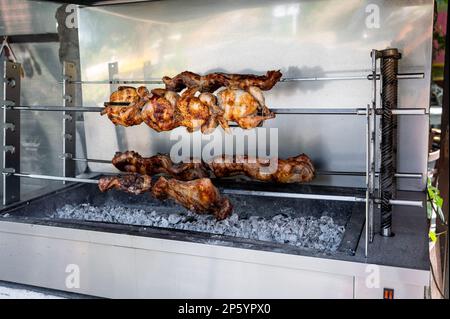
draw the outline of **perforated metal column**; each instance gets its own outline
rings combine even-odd
[[[391,236],[392,214],[392,206],[388,201],[395,198],[396,190],[396,177],[395,179],[396,167],[397,137],[397,122],[396,115],[393,115],[391,111],[397,109],[398,95],[398,82],[397,78],[398,70],[398,60],[402,57],[397,49],[387,49],[381,51],[381,70],[382,92],[381,97],[382,101],[381,136],[381,163],[380,167],[381,189],[381,236]]]
[[[3,115],[3,139],[2,144],[3,166],[2,168],[3,196],[2,204],[6,205],[20,200],[20,181],[19,177],[9,175],[8,173],[20,172],[20,110],[9,110],[8,106],[20,106],[20,72],[21,64],[7,61],[0,59],[2,72],[1,70],[0,78],[2,81],[2,89],[1,100]]]

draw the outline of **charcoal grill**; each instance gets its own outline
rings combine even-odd
[[[428,263],[424,195],[426,172],[423,144],[427,139],[427,131],[423,125],[428,120],[428,105],[421,100],[429,90],[430,64],[425,57],[418,58],[406,50],[411,39],[396,47],[370,47],[378,37],[389,42],[388,34],[378,35],[367,45],[361,43],[355,53],[341,53],[333,59],[343,62],[343,69],[350,67],[345,54],[366,62],[363,70],[355,69],[327,74],[289,71],[268,96],[269,105],[277,115],[277,119],[264,125],[282,130],[285,122],[296,125],[293,121],[342,122],[354,127],[357,143],[334,139],[336,149],[343,148],[336,158],[328,158],[306,141],[314,135],[294,137],[288,132],[280,132],[280,155],[287,154],[300,143],[303,151],[309,154],[308,144],[318,168],[316,182],[311,185],[279,185],[235,179],[214,181],[221,191],[236,201],[249,201],[252,211],[238,210],[241,219],[247,219],[254,215],[267,219],[284,213],[282,207],[296,213],[289,217],[320,217],[327,211],[345,228],[339,247],[333,251],[323,251],[282,243],[212,233],[92,219],[87,215],[81,218],[62,218],[55,213],[67,204],[101,206],[110,203],[131,208],[149,207],[183,215],[188,213],[183,209],[142,196],[134,197],[114,192],[103,194],[96,189],[98,172],[112,172],[105,152],[133,146],[134,141],[123,128],[111,129],[112,124],[95,119],[101,128],[109,125],[107,136],[111,143],[92,148],[102,136],[97,136],[92,119],[103,108],[92,104],[77,105],[74,97],[80,89],[85,100],[97,96],[90,88],[96,86],[113,90],[119,85],[162,85],[159,79],[144,73],[144,80],[116,78],[123,61],[105,64],[109,79],[98,79],[89,72],[96,66],[88,41],[83,43],[83,36],[89,35],[102,42],[104,48],[113,52],[114,43],[109,44],[96,30],[98,20],[110,27],[113,34],[119,31],[110,25],[116,20],[129,28],[130,21],[142,19],[139,12],[161,10],[165,12],[159,19],[170,21],[181,12],[175,0],[80,9],[80,48],[83,80],[76,72],[76,63],[64,62],[61,82],[63,101],[62,106],[20,105],[20,64],[4,61],[3,120],[4,129],[3,150],[3,209],[0,216],[1,257],[9,262],[0,265],[0,279],[106,297],[381,297],[383,288],[395,288],[398,297],[423,297],[428,283]],[[46,175],[20,171],[20,113],[29,111],[61,112],[63,124],[62,174]],[[228,14],[243,14],[254,9],[259,20],[268,12],[272,12],[275,30],[283,25],[280,16],[295,19],[295,10],[312,4],[298,0],[286,8],[268,0],[262,4],[243,5],[232,1],[221,8]],[[63,181],[65,187],[25,200],[20,196],[20,178]],[[416,22],[432,21],[432,1],[418,1],[416,11],[405,5],[392,5],[388,9],[400,12],[410,11]],[[87,155],[81,156],[76,147],[76,114],[85,114]],[[140,149],[167,152],[169,144],[164,134],[151,133],[151,141]],[[366,93],[351,98],[353,87],[342,99],[335,87],[327,89],[328,83],[350,83]],[[234,53],[217,64],[211,48],[212,66],[219,68],[239,62],[239,54]],[[195,22],[200,17],[194,12],[185,22],[191,29],[184,34],[188,38],[201,28]],[[343,163],[341,154],[348,152],[363,160],[356,165]],[[418,49],[426,56],[430,56],[431,30]],[[149,28],[154,27],[163,36],[177,30],[158,30],[160,21],[149,20]],[[311,105],[286,107],[272,104],[278,101],[301,104],[303,99]],[[87,163],[91,171],[80,174],[75,165],[80,162]],[[74,273],[79,276],[79,285],[67,284],[67,278]],[[412,22],[395,21],[393,33]],[[258,69],[258,63],[246,57],[247,67]],[[364,3],[346,9],[358,12],[369,4]],[[238,47],[247,34],[243,32],[234,39]],[[344,103],[366,101],[364,106],[350,107]],[[402,82],[420,93],[412,97]],[[156,73],[165,68],[163,61],[155,63]],[[376,272],[376,284],[368,284],[368,277]],[[128,34],[130,43],[140,47],[133,35]],[[323,104],[317,103],[316,91],[322,93]],[[330,107],[330,92],[335,95],[335,104]],[[251,30],[257,34],[268,36],[264,30]],[[327,133],[317,133],[319,140],[327,138]],[[326,53],[322,60],[325,70],[328,62]],[[323,1],[323,6],[332,6],[334,1]],[[408,137],[412,135],[417,139],[415,146]],[[204,8],[204,15],[216,15]],[[330,56],[338,52],[330,47]],[[306,85],[307,92],[297,93]],[[269,60],[261,55],[262,64]],[[380,1],[381,9],[389,7]],[[294,97],[279,97],[288,93]],[[386,18],[385,24],[394,22]]]

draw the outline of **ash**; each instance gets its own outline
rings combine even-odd
[[[131,208],[120,205],[108,204],[97,206],[89,204],[83,204],[75,205],[68,204],[55,211],[54,218],[96,221],[166,228],[195,231],[255,240],[282,243],[325,253],[331,253],[337,250],[344,234],[345,227],[336,223],[326,212],[321,217],[309,216],[303,216],[295,217],[290,214],[278,214],[272,217],[249,216],[241,217],[235,212],[226,220],[218,221],[211,215],[200,215],[186,210],[178,212],[153,210],[149,211],[141,208]]]

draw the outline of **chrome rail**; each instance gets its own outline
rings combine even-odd
[[[332,195],[314,194],[305,194],[299,193],[279,192],[259,191],[251,190],[229,189],[223,189],[224,194],[242,195],[289,198],[310,199],[355,202],[366,202],[365,197],[351,196]],[[94,184],[98,184],[98,179],[92,179],[72,177],[65,177],[46,175],[23,173],[7,172],[3,172],[3,174],[26,178],[43,179],[47,180],[62,181],[86,183]],[[419,207],[423,207],[423,201],[400,200],[396,199],[389,202],[393,205],[397,205]]]
[[[281,78],[280,81],[282,83],[290,82],[311,81],[324,81],[347,80],[373,80],[373,73],[366,75],[347,76],[325,77],[303,77]],[[125,80],[121,79],[113,80],[91,80],[71,81],[68,83],[75,84],[105,84],[114,85],[141,84],[164,84],[164,82],[158,78],[155,78],[147,80]],[[399,73],[397,77],[399,79],[424,79],[424,72],[416,72],[414,73]],[[376,74],[375,78],[378,80],[380,78],[380,74]]]

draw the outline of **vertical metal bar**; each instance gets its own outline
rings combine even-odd
[[[66,154],[63,157],[63,176],[68,177],[75,177],[76,171],[75,162],[70,160],[70,157],[76,157],[76,113],[69,111],[63,111],[63,154]],[[70,82],[76,79],[76,67],[74,63],[64,61],[63,64],[63,102],[64,108],[71,109],[69,108],[75,106],[75,93],[76,86]]]
[[[377,78],[376,74],[377,70],[377,51],[373,49],[371,54],[372,62],[372,101],[370,109],[370,121],[369,125],[370,139],[370,148],[369,152],[370,156],[369,163],[369,180],[368,182],[370,198],[369,203],[369,242],[373,242],[374,230],[374,203],[375,181],[375,162],[376,158],[375,151],[375,141],[376,119],[376,114]]]
[[[20,122],[21,114],[19,110],[9,110],[3,107],[3,139],[2,143],[3,165],[3,172],[9,171],[11,172],[20,171]],[[0,60],[5,62],[1,66],[3,75],[1,78],[3,84],[2,89],[3,100],[12,102],[13,105],[20,105],[20,86],[21,82],[20,75],[21,64]],[[20,179],[16,176],[7,174],[3,174],[3,197],[2,204],[6,205],[20,200]]]
[[[365,181],[366,185],[365,204],[365,257],[369,256],[368,255],[369,230],[370,229],[369,222],[369,198],[370,194],[369,185],[369,172],[370,146],[369,148],[370,131],[369,122],[370,124],[369,115],[369,103],[366,108],[366,170]]]
[[[115,129],[117,141],[119,149],[120,150],[124,150],[128,149],[128,144],[125,137],[125,128],[121,126],[115,126]],[[112,63],[108,63],[108,69],[109,79],[110,81],[114,80],[115,76],[119,73],[119,69],[118,62],[110,62]],[[110,83],[110,93],[112,93],[117,90],[119,85]]]
[[[396,48],[391,48],[380,51],[381,59],[382,97],[382,114],[381,123],[382,129],[380,174],[381,184],[381,235],[387,237],[392,236],[391,225],[392,227],[392,206],[389,201],[396,196],[396,181],[395,177],[396,167],[396,155],[397,133],[396,135],[397,125],[396,116],[392,114],[391,109],[397,109],[398,91],[398,81],[397,77],[398,69],[398,60],[402,57]]]

